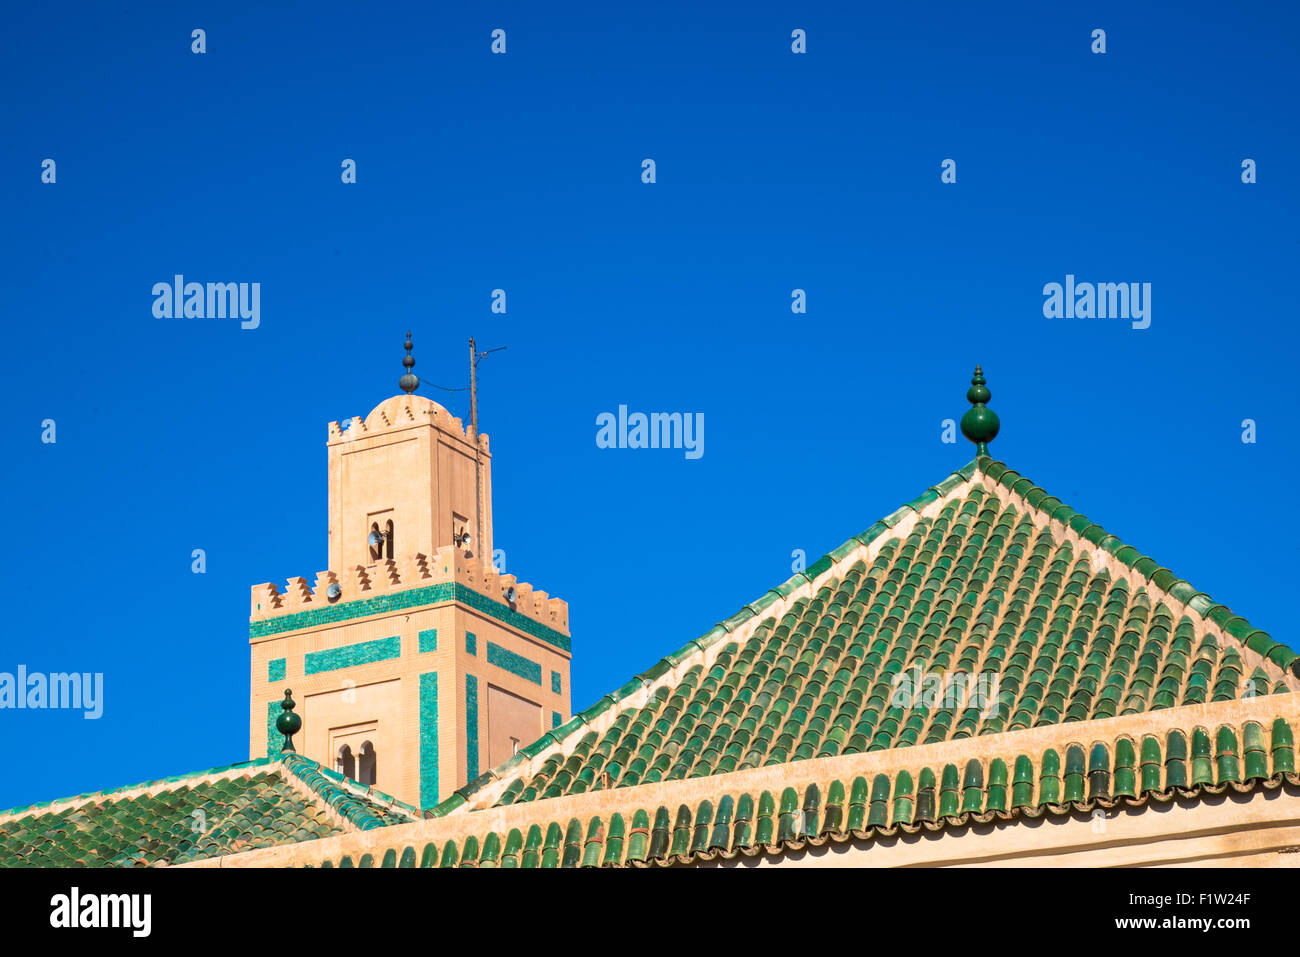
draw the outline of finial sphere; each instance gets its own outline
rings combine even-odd
[[[977,365],[966,397],[972,406],[963,416],[960,423],[961,431],[966,438],[976,444],[976,456],[989,456],[988,445],[997,435],[1000,427],[1000,422],[995,412],[986,406],[991,396],[980,366]]]
[[[413,346],[410,331],[407,331],[404,346],[407,354],[403,358],[402,362],[406,372],[399,380],[399,386],[407,395],[412,393],[419,387],[419,378],[411,371],[416,363],[411,353]]]

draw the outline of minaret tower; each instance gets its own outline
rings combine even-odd
[[[371,786],[424,809],[570,717],[568,605],[504,573],[504,560],[493,563],[491,504],[491,454],[487,434],[474,434],[440,405],[421,395],[408,331],[399,394],[384,400],[365,417],[330,423],[328,434],[328,570],[317,573],[314,583],[293,577],[283,589],[267,582],[252,588],[250,631],[252,674],[250,756],[278,753],[285,736],[274,727],[287,686],[293,689],[303,723],[295,742],[300,753],[362,785]]]

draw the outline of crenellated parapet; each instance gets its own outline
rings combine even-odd
[[[420,395],[401,395],[391,397],[378,405],[365,417],[357,416],[341,421],[331,421],[328,426],[328,445],[381,435],[416,426],[431,425],[451,436],[458,437],[470,445],[474,445],[461,419],[454,416],[438,403]],[[487,433],[479,433],[477,446],[484,452],[490,454]]]
[[[272,583],[257,584],[251,588],[250,621],[258,622],[308,611],[344,606],[351,602],[441,584],[462,586],[538,623],[568,635],[568,603],[507,574],[499,574],[491,563],[467,556],[461,549],[446,545],[432,555],[414,554],[399,560],[391,559],[340,570],[318,572],[312,585],[303,577],[290,578],[283,589]],[[330,598],[330,587],[338,585],[337,597]]]

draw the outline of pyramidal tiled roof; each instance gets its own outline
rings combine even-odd
[[[411,821],[418,816],[417,810],[357,784],[295,752],[269,758],[0,812],[0,867],[149,866],[184,863],[222,855]]]
[[[518,803],[833,756],[890,749],[1296,690],[1297,654],[1002,464],[982,456],[884,519],[447,799],[433,814]],[[895,691],[914,678],[917,692],[937,678],[958,690],[947,697],[899,697]],[[962,688],[982,687],[989,700],[976,702]]]

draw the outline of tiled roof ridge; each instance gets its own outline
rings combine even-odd
[[[977,472],[991,483],[1018,499],[1026,510],[1045,520],[1065,541],[1105,553],[1113,575],[1121,569],[1166,599],[1175,610],[1203,624],[1209,623],[1235,643],[1253,664],[1264,664],[1277,670],[1293,691],[1300,691],[1300,655],[1228,608],[1126,543],[1003,463],[987,457],[979,457],[973,463]]]
[[[243,762],[141,782],[93,792],[86,792],[75,796],[44,801],[0,811],[0,823],[37,813],[42,814],[55,812],[105,800],[126,800],[143,795],[153,795],[169,790],[176,784],[194,785],[248,776],[250,771],[276,763],[272,758],[258,758]]]
[[[599,730],[627,708],[642,706],[659,686],[672,683],[694,664],[708,665],[722,648],[724,639],[745,637],[765,616],[779,615],[803,593],[814,593],[819,583],[832,576],[839,565],[870,557],[873,545],[877,550],[893,537],[905,537],[920,518],[933,516],[949,499],[962,497],[977,475],[976,459],[966,465],[807,567],[697,638],[690,641],[620,687],[503,762],[462,787],[429,812],[431,816],[441,816],[464,808],[467,804],[493,801],[511,778],[532,773],[534,764],[544,753],[556,748],[563,751],[566,742],[576,742],[589,730]]]
[[[884,774],[890,780],[928,767],[939,773],[948,764],[965,769],[975,758],[990,779],[996,759],[1010,767],[1018,755],[1031,755],[1036,763],[1050,750],[1063,757],[1076,745],[1086,753],[1097,743],[1158,737],[1163,756],[1170,732],[1182,731],[1188,747],[1183,750],[1187,769],[1208,745],[1212,768],[1219,729],[1230,727],[1241,745],[1233,749],[1226,738],[1218,749],[1222,757],[1244,759],[1248,777],[1255,771],[1260,748],[1280,770],[1294,770],[1294,735],[1300,727],[1300,700],[1291,694],[1193,704],[1151,712],[1048,725],[907,747],[821,757],[805,761],[752,768],[698,778],[677,779],[497,806],[479,811],[425,819],[389,828],[324,836],[317,842],[229,854],[186,866],[292,866],[371,851],[378,862],[388,847],[443,845],[450,839],[461,847],[467,837],[495,832],[503,842],[511,830],[529,831],[532,825],[600,818],[608,825],[616,812],[630,822],[636,809],[697,807],[706,799],[716,806],[723,796],[749,794],[757,801],[765,789],[776,795],[793,782],[802,796],[810,782],[829,794],[830,781],[850,782],[860,777],[870,782]],[[1160,770],[1163,790],[1168,762],[1161,761],[1144,771]],[[1188,782],[1196,782],[1206,767],[1198,764],[1198,772],[1185,774]],[[936,779],[936,809],[941,809]],[[1195,736],[1197,727],[1208,733]]]
[[[623,862],[622,866],[638,868],[660,868],[742,858],[778,857],[810,847],[817,848],[898,836],[949,831],[970,825],[1074,816],[1091,817],[1099,810],[1107,811],[1118,808],[1145,809],[1152,804],[1167,805],[1176,801],[1194,805],[1205,797],[1222,795],[1230,790],[1236,794],[1246,794],[1262,789],[1268,791],[1289,788],[1293,797],[1300,797],[1300,773],[1278,772],[1268,777],[1253,777],[1244,782],[1203,783],[1186,787],[1175,786],[1144,791],[1139,795],[1110,798],[1093,797],[1080,801],[1012,807],[1008,810],[965,811],[933,821],[866,826],[855,830],[823,831],[819,835],[778,839],[769,844],[756,844],[724,850],[717,848],[693,850],[664,857]]]
[[[418,809],[372,787],[361,785],[297,752],[282,752],[278,760],[286,771],[291,784],[303,792],[309,799],[322,801],[330,813],[345,829],[364,830],[417,820],[421,815]],[[402,820],[398,822],[387,821],[375,813],[375,804]]]
[[[625,802],[617,810],[591,815],[565,814],[542,801],[531,803],[532,821],[424,840],[406,832],[392,844],[376,842],[350,848],[335,839],[332,851],[316,860],[326,866],[415,867],[419,852],[422,867],[567,867],[668,865],[742,854],[779,853],[810,845],[942,831],[971,824],[1092,812],[1097,809],[1132,808],[1257,790],[1300,787],[1294,752],[1295,729],[1287,717],[1268,718],[1259,707],[1221,721],[1192,719],[1154,732],[1086,734],[1086,726],[1073,726],[1075,744],[1016,748],[943,763],[915,759],[881,773],[800,781],[799,786],[723,790],[676,805]],[[1002,743],[1009,744],[1025,732],[1012,732]]]

